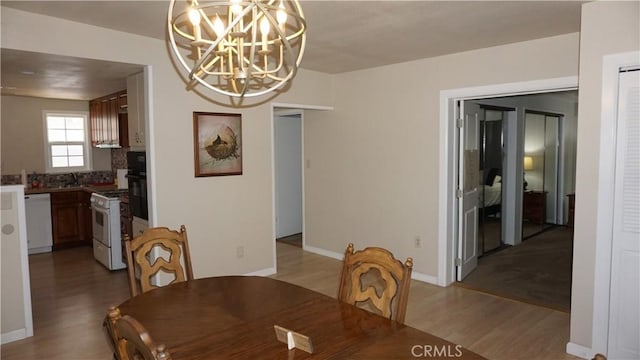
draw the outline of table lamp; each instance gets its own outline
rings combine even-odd
[[[525,177],[526,171],[534,169],[533,164],[533,158],[530,156],[524,156],[523,163],[525,172],[523,172],[523,186],[524,190],[527,190],[527,186],[528,184]]]

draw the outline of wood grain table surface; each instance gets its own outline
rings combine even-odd
[[[157,344],[166,344],[174,360],[221,359],[443,359],[482,359],[484,358],[460,346],[445,340],[302,287],[266,277],[229,276],[206,278],[178,283],[156,289],[132,298],[120,305],[121,313],[133,316],[143,324]],[[309,354],[299,349],[288,350],[286,344],[277,341],[274,330],[275,324],[310,337],[314,348],[314,354]]]

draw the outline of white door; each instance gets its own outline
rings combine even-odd
[[[302,133],[301,114],[284,116],[276,115],[274,121],[275,174],[276,218],[276,239],[296,234],[302,233],[302,150],[301,139]]]
[[[479,175],[479,123],[481,111],[478,104],[460,101],[458,110],[462,117],[463,122],[459,128],[459,154],[458,158],[459,166],[458,171],[459,175],[458,184],[461,194],[458,203],[458,227],[459,231],[457,257],[457,280],[461,281],[477,266],[478,256],[478,214],[479,192],[478,186],[480,182]]]
[[[640,70],[620,74],[615,173],[611,271],[610,312],[608,344],[608,359],[640,359],[640,150]]]

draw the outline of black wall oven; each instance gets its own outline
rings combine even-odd
[[[132,151],[127,152],[128,170],[127,176],[128,180],[129,198],[130,211],[132,216],[147,220],[148,220],[147,182],[146,171],[146,154],[142,151]]]

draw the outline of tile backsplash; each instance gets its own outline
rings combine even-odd
[[[116,169],[127,169],[127,154],[128,148],[115,148],[111,150],[111,164],[112,170],[83,172],[63,173],[56,174],[34,173],[27,174],[27,187],[32,187],[33,182],[36,181],[39,187],[57,187],[69,185],[112,184],[116,177]],[[21,174],[11,174],[5,175],[3,174],[0,179],[1,185],[12,185],[21,184]]]
[[[127,167],[127,152],[130,148],[113,148],[115,149],[111,149],[111,165],[114,172],[118,169],[126,169]]]
[[[31,187],[35,180],[39,187],[58,187],[68,185],[74,185],[109,184],[114,182],[114,175],[113,171],[94,171],[90,172],[64,173],[55,174],[35,173],[27,174],[27,187]],[[2,175],[0,180],[2,185],[12,185],[21,184],[21,174],[12,175]],[[74,180],[74,175],[78,178]]]

